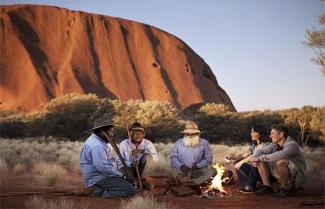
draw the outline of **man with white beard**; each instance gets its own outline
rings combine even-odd
[[[171,156],[170,158],[171,162],[171,166],[179,171],[180,175],[186,177],[184,183],[190,186],[195,186],[203,184],[211,179],[216,173],[215,169],[208,168],[212,162],[213,157],[212,153],[211,148],[207,140],[200,138],[200,131],[197,125],[192,121],[187,121],[184,131],[180,132],[184,134],[184,137],[176,141],[171,151]]]

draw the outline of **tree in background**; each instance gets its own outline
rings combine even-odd
[[[304,43],[309,47],[314,49],[316,55],[311,61],[315,64],[320,65],[320,69],[325,76],[325,51],[324,53],[325,47],[325,14],[321,14],[319,17],[319,22],[321,26],[319,30],[315,28],[310,29],[312,30],[307,30],[306,35],[306,40]],[[323,0],[322,0],[323,4],[325,1]]]
[[[305,106],[301,108],[301,109],[298,113],[298,117],[297,117],[300,130],[300,140],[298,137],[298,143],[302,146],[306,145],[308,143],[310,128],[310,123],[312,119],[313,113],[315,110],[315,108],[309,106]]]

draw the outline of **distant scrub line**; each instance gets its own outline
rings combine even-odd
[[[119,101],[100,98],[93,94],[82,95],[70,94],[52,100],[46,105],[44,111],[33,112],[29,113],[21,112],[0,112],[0,137],[13,138],[50,136],[61,137],[74,141],[83,140],[90,134],[93,122],[97,118],[104,115],[112,118],[116,128],[117,138],[121,139],[127,136],[125,129],[124,120],[122,112],[125,111],[128,125],[136,121],[142,123],[146,130],[147,138],[157,141],[168,140],[173,141],[180,137],[179,133],[182,129],[184,121],[181,117],[181,113],[171,104],[164,102],[150,101],[130,100],[122,104]],[[313,107],[307,106],[300,109],[296,108],[276,111],[267,110],[263,111],[237,112],[231,112],[228,107],[220,104],[211,103],[207,103],[195,112],[187,112],[186,118],[196,121],[203,132],[202,136],[213,143],[236,144],[243,144],[250,141],[250,131],[251,127],[258,124],[263,125],[269,128],[273,124],[282,123],[288,125],[290,135],[298,140],[300,144],[316,145],[325,144],[325,106],[321,107]]]

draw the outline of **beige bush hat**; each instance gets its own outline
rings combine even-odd
[[[106,117],[101,117],[99,118],[94,121],[93,129],[91,130],[94,130],[100,128],[109,126],[113,126],[113,124],[111,120],[112,119],[110,119]]]
[[[197,134],[201,133],[201,132],[198,127],[196,123],[192,121],[187,121],[184,129],[181,133],[186,134]]]

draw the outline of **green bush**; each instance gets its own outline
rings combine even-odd
[[[152,140],[169,137],[175,139],[177,134],[180,130],[181,124],[181,120],[177,109],[170,104],[165,102],[150,101],[130,100],[128,102],[121,104],[119,101],[115,100],[113,102],[116,114],[113,118],[114,123],[117,128],[118,136],[121,138],[127,137],[126,128],[126,124],[130,127],[132,123],[137,122],[141,123],[144,127],[146,132],[146,137]]]
[[[36,112],[32,112],[30,113],[16,113],[1,117],[0,120],[0,132],[2,137],[14,138],[19,137],[23,137],[34,136],[33,132],[39,130],[43,130],[42,123],[38,123],[39,120],[42,119],[43,115],[44,114]]]
[[[285,110],[277,111],[283,119],[289,130],[289,135],[293,137],[298,140],[299,144],[303,145],[306,144],[312,145],[325,144],[325,139],[324,141],[325,133],[325,124],[324,120],[325,116],[325,107],[317,107],[305,106],[301,108],[293,108]]]
[[[101,116],[105,115],[113,119],[116,129],[117,139],[123,139],[127,137],[126,124],[130,127],[134,122],[140,122],[146,130],[146,138],[156,141],[166,139],[175,140],[181,136],[179,133],[182,129],[184,121],[180,117],[180,112],[173,106],[166,102],[131,100],[122,103],[117,100],[111,100],[103,98],[99,98],[93,94],[82,95],[70,94],[51,100],[46,106],[45,111],[28,113],[16,112],[6,112],[0,113],[0,136],[9,138],[26,137],[52,136],[74,140],[78,140],[85,139],[91,132],[94,120]],[[273,124],[283,123],[289,127],[289,135],[298,140],[301,145],[307,144],[314,145],[325,144],[325,107],[313,107],[307,106],[299,109],[295,108],[277,111],[272,111],[268,110],[262,111],[234,112],[230,111],[228,107],[222,104],[208,103],[199,108],[199,110],[189,115],[181,114],[187,119],[191,119],[198,123],[200,129],[203,131],[202,136],[215,143],[238,144],[250,142],[250,130],[253,125],[263,125],[269,128]]]
[[[91,129],[93,125],[93,121],[97,118],[106,113],[113,114],[113,106],[109,100],[105,99],[99,99],[95,94],[82,95],[70,94],[68,95],[51,100],[46,106],[46,111],[43,120],[43,122],[47,128],[44,134],[47,135],[51,135],[61,137],[67,137],[71,139],[79,139],[89,134]]]
[[[199,108],[198,113],[202,113],[208,115],[226,115],[230,113],[231,113],[229,106],[223,105],[225,104],[208,103],[206,104],[205,104]]]

